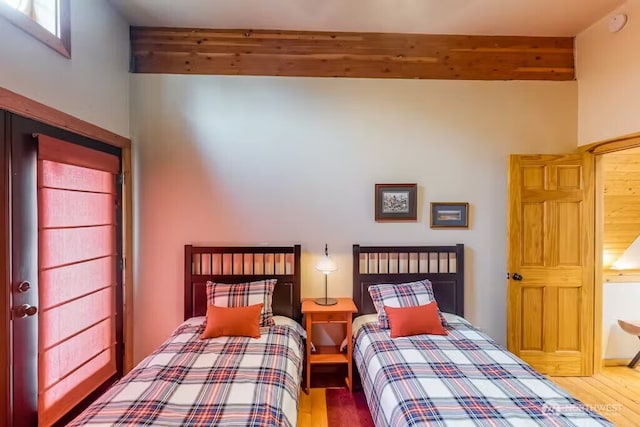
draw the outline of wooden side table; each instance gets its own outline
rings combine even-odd
[[[337,304],[330,306],[324,306],[316,304],[313,299],[304,299],[302,303],[302,312],[305,316],[306,331],[307,335],[306,348],[306,390],[309,391],[310,385],[311,369],[313,365],[320,364],[347,364],[348,376],[344,379],[349,390],[352,390],[352,316],[357,310],[356,306],[351,298],[338,298]],[[347,336],[347,350],[346,354],[340,352],[340,345],[332,346],[318,346],[315,353],[311,353],[312,333],[312,326],[319,323],[345,323]]]

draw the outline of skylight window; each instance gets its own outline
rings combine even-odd
[[[66,57],[70,57],[70,37],[69,0],[0,0],[0,14],[17,26],[30,34]]]

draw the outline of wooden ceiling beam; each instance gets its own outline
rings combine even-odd
[[[571,80],[575,79],[574,60],[574,39],[569,37],[485,36],[323,32],[199,29],[143,27],[131,27],[131,43],[132,71],[138,73],[242,75],[423,79],[498,80]]]

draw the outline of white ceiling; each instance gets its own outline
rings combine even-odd
[[[223,28],[334,31],[493,35],[565,36],[574,36],[620,5],[625,0],[110,0],[133,25],[208,28]]]

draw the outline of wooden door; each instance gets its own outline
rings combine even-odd
[[[11,386],[8,391],[11,398],[7,400],[10,410],[6,424],[13,427],[45,425],[52,424],[38,413],[46,391],[53,390],[54,385],[42,387],[45,382],[41,371],[44,354],[54,345],[43,345],[43,336],[53,336],[52,331],[62,331],[61,327],[47,329],[48,325],[65,325],[64,336],[55,340],[60,343],[71,342],[71,327],[89,331],[84,325],[91,316],[85,315],[72,317],[78,322],[63,322],[53,318],[42,297],[43,269],[39,267],[46,253],[38,247],[45,239],[39,238],[38,197],[38,187],[43,198],[43,185],[38,186],[38,152],[38,138],[34,138],[34,134],[41,134],[68,141],[74,144],[119,156],[120,149],[105,145],[63,130],[12,114],[7,114],[6,133],[10,144],[11,184],[11,251],[10,287],[5,292],[12,308],[8,329],[11,333],[5,357],[11,357]],[[89,275],[99,287],[115,287],[115,336],[116,372],[98,386],[90,389],[85,388],[80,398],[84,400],[59,419],[55,425],[66,425],[70,420],[122,375],[122,277],[121,264],[114,261],[113,266],[116,283],[102,281],[103,275]],[[121,194],[118,189],[115,205],[117,224],[87,223],[78,228],[89,229],[110,227],[115,229],[117,258],[121,260]],[[86,219],[91,211],[78,204],[72,205],[63,196],[56,199],[51,196],[51,200],[64,200],[54,209],[75,218],[80,217]],[[51,292],[48,298],[49,310],[52,306],[51,295],[60,296],[60,300],[55,303],[56,308],[63,307],[63,303],[78,302],[77,307],[83,307],[82,297],[71,296],[68,289],[63,292]],[[52,380],[58,382],[69,379],[89,365],[89,361],[77,369],[67,366],[72,358],[67,357],[63,368],[74,372],[64,372]],[[78,240],[70,239],[67,247],[65,241],[54,248],[66,247],[66,250],[51,250],[57,254],[80,253]],[[47,272],[79,264],[86,265],[83,260],[74,260],[61,266],[47,266]],[[68,229],[69,223],[43,225],[40,231],[49,230]],[[65,186],[67,192],[94,194],[84,188],[68,190]],[[98,295],[101,289],[81,293],[87,297]],[[63,194],[62,189],[50,184],[53,192]],[[65,279],[64,285],[79,282],[70,280],[72,274]],[[51,174],[60,179],[63,173]],[[119,187],[114,174],[113,185]],[[101,348],[97,348],[96,354],[104,353]],[[50,365],[55,365],[57,360],[53,357]],[[88,175],[79,173],[79,180]],[[101,361],[98,356],[90,360]],[[71,399],[62,398],[66,404]],[[78,210],[82,215],[73,216]],[[47,215],[51,218],[52,209]],[[46,319],[55,319],[49,323]]]
[[[16,311],[21,307],[25,309],[38,306],[38,279],[37,262],[38,258],[37,223],[37,197],[36,174],[37,146],[26,120],[12,114],[8,122],[11,148],[11,252],[12,256],[11,287],[12,373],[13,427],[30,426],[37,426],[37,402],[38,398],[37,379],[37,363],[38,351],[37,347],[38,317],[37,312],[30,315],[17,315]]]
[[[594,288],[594,159],[590,153],[563,155],[511,155],[509,173],[508,231],[508,258],[507,341],[509,350],[519,356],[541,372],[551,375],[587,376],[593,373]]]

